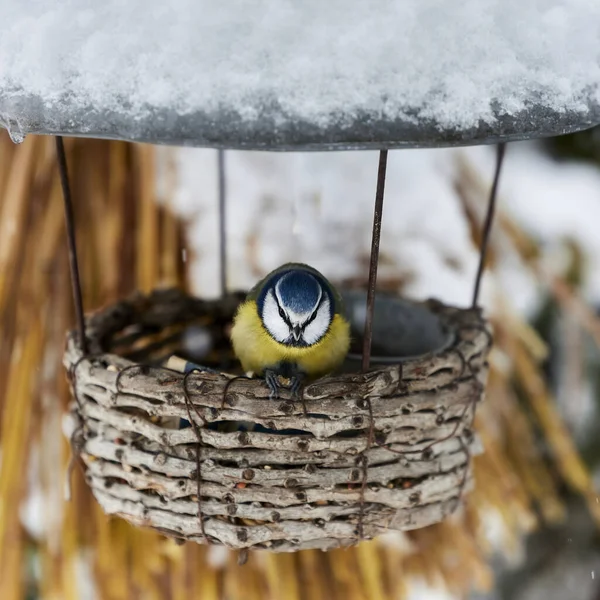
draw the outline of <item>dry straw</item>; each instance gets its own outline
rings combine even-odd
[[[73,326],[60,190],[52,139],[30,137],[15,147],[6,135],[0,137],[0,391],[2,465],[0,469],[0,594],[3,600],[21,600],[34,590],[43,598],[82,599],[91,581],[103,600],[157,599],[315,599],[394,600],[404,598],[414,576],[464,595],[473,587],[486,588],[493,583],[487,562],[491,548],[483,527],[490,513],[502,524],[501,548],[517,550],[520,536],[543,522],[558,522],[565,514],[559,489],[564,483],[585,496],[597,522],[600,518],[591,481],[559,417],[539,366],[545,348],[532,330],[511,309],[507,297],[493,316],[495,338],[485,402],[479,406],[475,427],[485,451],[473,459],[474,485],[461,510],[437,525],[325,553],[311,550],[294,553],[251,553],[247,565],[238,567],[236,553],[218,552],[212,547],[189,543],[182,546],[150,529],[133,527],[121,519],[107,517],[92,496],[79,468],[74,473],[71,503],[63,502],[64,475],[69,461],[69,448],[60,428],[70,398],[61,362],[65,332]],[[183,226],[154,196],[154,148],[104,141],[66,140],[76,208],[85,305],[91,310],[110,304],[138,289],[147,292],[160,285],[186,289]],[[479,231],[490,182],[480,182],[466,163],[457,170],[457,190],[474,231]],[[519,250],[537,277],[535,244],[502,214],[492,242],[489,266],[493,270],[499,248],[505,243]],[[21,525],[22,508],[30,493],[43,494],[43,531]],[[37,575],[23,567],[31,554],[37,556]],[[570,288],[550,288],[566,299],[576,297]],[[589,327],[590,316],[577,311],[583,327]],[[515,381],[523,392],[517,400]],[[38,466],[29,478],[29,465]],[[565,311],[576,305],[564,301]]]

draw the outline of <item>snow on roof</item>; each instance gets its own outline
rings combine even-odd
[[[142,0],[3,0],[0,4],[0,116],[18,137],[19,131],[57,131],[133,139],[155,138],[159,141],[206,145],[231,140],[238,146],[271,146],[298,137],[310,141],[349,144],[353,129],[363,144],[392,136],[416,139],[425,125],[430,136],[445,137],[445,143],[466,142],[450,132],[473,130],[465,141],[526,129],[531,133],[542,126],[554,133],[600,122],[600,3],[595,0],[397,0],[303,0],[156,1]]]

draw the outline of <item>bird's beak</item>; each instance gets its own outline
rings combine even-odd
[[[292,329],[292,335],[294,339],[296,342],[300,341],[300,340],[302,336],[302,330],[300,326],[298,325],[294,325]]]

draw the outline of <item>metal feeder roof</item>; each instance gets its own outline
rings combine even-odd
[[[366,3],[359,0],[307,1],[300,3],[282,0],[233,0],[223,3],[193,0],[132,0],[128,2],[85,0],[4,0],[0,6],[0,121],[16,140],[28,133],[59,134],[190,146],[274,150],[310,150],[456,146],[543,137],[586,129],[600,123],[600,4],[596,0],[537,2],[530,0],[382,0]]]

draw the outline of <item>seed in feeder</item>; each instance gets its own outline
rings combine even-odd
[[[245,489],[247,486],[248,485],[244,482],[237,482],[234,487],[238,489]]]
[[[401,487],[404,489],[409,489],[414,486],[414,482],[413,481],[409,479],[404,479],[406,480],[402,480]]]
[[[107,366],[107,371],[114,372],[118,372],[118,370],[116,366],[111,364]]]
[[[245,469],[242,474],[242,476],[244,479],[249,481],[250,480],[254,479],[255,474],[253,469]]]
[[[265,470],[272,470],[272,466],[270,465],[264,465],[263,468]]]
[[[133,471],[133,467],[131,465],[127,464],[123,464],[122,467],[125,472],[130,473]]]

